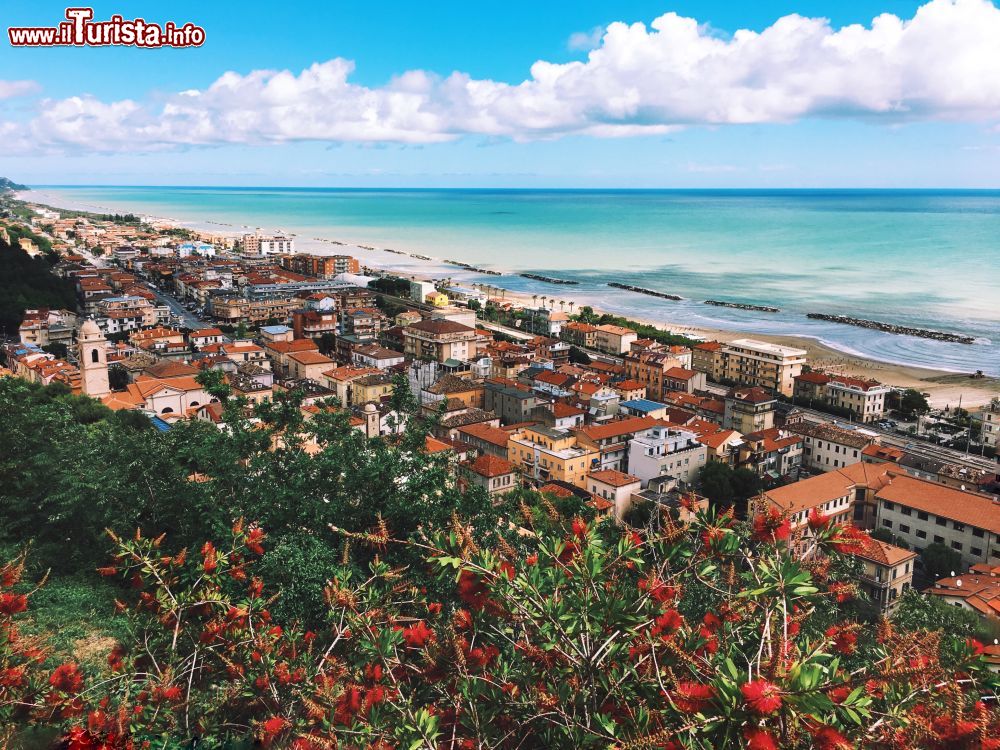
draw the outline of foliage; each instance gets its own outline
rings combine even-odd
[[[389,276],[379,278],[369,282],[368,287],[376,291],[393,296],[408,298],[410,293],[410,283],[407,279]]]
[[[128,617],[129,633],[108,653],[106,671],[28,661],[20,646],[0,640],[4,669],[21,670],[1,682],[0,707],[9,722],[55,725],[73,748],[184,747],[223,748],[244,740],[281,748],[613,748],[816,747],[824,750],[895,747],[995,749],[1000,745],[999,676],[986,668],[979,642],[939,631],[905,630],[883,621],[874,633],[845,618],[841,605],[854,590],[835,573],[839,552],[853,544],[851,532],[816,514],[811,518],[806,561],[790,554],[788,520],[771,514],[748,526],[713,512],[698,515],[687,528],[671,523],[651,533],[575,521],[522,537],[524,548],[479,544],[463,523],[420,540],[398,538],[381,522],[366,532],[340,532],[344,541],[388,554],[396,546],[408,547],[416,564],[406,570],[372,556],[366,565],[336,565],[324,593],[328,625],[309,632],[274,615],[278,597],[257,573],[270,541],[263,528],[238,521],[221,541],[181,550],[140,534],[115,539],[115,559],[102,573],[130,587],[116,607]],[[0,632],[10,632],[29,602],[13,595],[0,613]],[[4,590],[17,586],[18,575],[6,575]],[[428,574],[437,584],[419,583]]]
[[[891,617],[893,624],[902,630],[915,631],[923,629],[931,631],[941,630],[955,637],[969,637],[980,636],[980,618],[972,611],[950,605],[935,596],[925,596],[912,589],[908,589],[900,597]]]
[[[917,415],[924,414],[930,411],[930,406],[925,396],[919,390],[908,388],[900,395],[893,393],[890,401],[894,404],[897,411],[906,418],[914,419]]]
[[[946,545],[936,542],[925,547],[921,554],[921,561],[923,565],[924,572],[933,579],[950,576],[963,570],[963,566],[961,554]]]
[[[570,347],[569,356],[569,361],[574,364],[589,365],[592,361],[590,356],[582,349],[574,345]]]
[[[897,536],[884,527],[880,527],[871,532],[871,536],[874,538],[904,549],[909,549],[908,543],[903,539]]]
[[[47,308],[77,310],[76,294],[72,283],[53,274],[49,263],[43,258],[32,258],[17,245],[15,227],[8,227],[12,244],[5,243],[0,237],[0,264],[4,268],[0,278],[0,331],[5,330],[9,336],[15,336],[26,309]]]
[[[721,462],[709,462],[699,470],[699,480],[702,494],[707,497],[714,507],[723,508],[735,505],[738,509],[745,509],[747,500],[761,492],[762,484],[759,476],[751,470],[743,467],[735,469]]]

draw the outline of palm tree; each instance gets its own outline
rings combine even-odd
[[[569,301],[568,304],[570,309],[570,313],[572,316],[574,305],[575,307],[575,302],[573,301]]]
[[[533,294],[532,296],[533,302],[533,306],[536,306],[537,304],[538,296],[537,294]]]
[[[546,303],[548,299],[548,297],[544,295],[541,297],[542,303],[542,309],[545,309]]]
[[[560,300],[559,302],[561,311],[563,311],[565,309],[566,301],[564,300]]]

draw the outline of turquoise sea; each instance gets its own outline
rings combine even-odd
[[[220,222],[237,231],[242,226],[295,231],[300,246],[316,237],[419,253],[438,259],[454,259],[506,272],[503,277],[479,276],[454,267],[440,272],[458,280],[479,281],[681,325],[707,326],[751,332],[813,336],[843,351],[894,362],[968,372],[978,369],[1000,376],[1000,191],[794,190],[498,190],[151,187],[38,187],[39,193],[59,196],[61,203],[135,211],[197,223]],[[806,319],[806,312],[841,314],[976,336],[975,345],[944,343]],[[619,281],[683,296],[684,302],[671,302],[607,287],[607,281]],[[779,314],[749,312],[703,305],[706,298],[781,307]],[[581,282],[576,286],[554,286],[506,274],[527,270]]]

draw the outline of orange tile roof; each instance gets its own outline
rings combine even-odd
[[[289,359],[304,365],[329,364],[334,364],[334,360],[316,351],[308,350],[290,353],[288,356]]]
[[[638,390],[646,388],[646,384],[636,380],[625,380],[613,385],[614,388],[620,391],[629,391]]]
[[[497,446],[506,448],[508,443],[509,435],[507,431],[499,428],[490,426],[484,423],[476,423],[469,425],[457,428],[457,431],[465,435],[485,441]]]
[[[852,554],[872,561],[881,565],[892,567],[902,562],[917,557],[916,553],[874,538],[867,534],[858,534],[858,540],[864,548],[852,550]]]
[[[876,493],[876,497],[885,501],[893,502],[986,530],[1000,535],[1000,503],[995,502],[992,498],[902,474],[890,473],[888,482]],[[870,466],[879,466],[879,464],[866,464]]]
[[[483,454],[474,461],[468,464],[469,469],[486,478],[493,478],[511,473],[515,471],[514,466],[506,459],[490,454]]]
[[[659,420],[649,417],[634,417],[599,425],[594,425],[578,428],[578,432],[595,441],[616,437],[648,429],[659,424]]]
[[[867,464],[857,463],[843,469],[834,470],[765,492],[765,497],[774,505],[780,509],[792,513],[814,508],[835,499],[849,495],[859,486],[872,487],[878,484],[878,469],[883,466],[881,476],[885,476],[886,469],[884,464]],[[855,467],[867,467],[874,470],[869,474]]]
[[[595,480],[613,487],[621,487],[640,482],[639,478],[629,474],[610,469],[587,473],[588,478]]]

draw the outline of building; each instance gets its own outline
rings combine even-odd
[[[771,429],[774,425],[774,414],[776,399],[771,393],[760,387],[735,388],[726,395],[725,400],[723,420],[723,428],[735,430],[743,434],[749,434]]]
[[[694,370],[681,367],[672,367],[664,373],[663,388],[667,391],[671,391],[682,392],[692,394],[698,391],[704,391],[706,386],[706,377],[705,373]]]
[[[797,480],[803,456],[803,438],[799,435],[780,428],[772,428],[749,434],[744,437],[739,453],[739,464],[753,471],[763,478],[767,477],[776,480],[786,476]]]
[[[1000,446],[1000,398],[994,398],[989,405],[983,407],[979,413],[978,418],[981,423],[981,439],[985,446],[991,448],[996,452]]]
[[[753,339],[738,339],[722,345],[718,351],[719,361],[717,380],[724,382],[728,381],[742,385],[767,388],[788,397],[792,397],[794,390],[794,378],[800,374],[806,362],[806,350],[769,343]]]
[[[368,345],[355,348],[352,353],[352,357],[354,364],[360,367],[368,367],[383,370],[402,365],[405,359],[402,353],[376,345]]]
[[[661,424],[658,420],[648,417],[632,417],[600,424],[589,425],[575,429],[580,444],[600,452],[600,469],[629,470],[629,441],[641,434],[647,434],[655,427]]]
[[[594,348],[598,351],[613,355],[621,355],[630,351],[631,345],[638,337],[636,331],[628,328],[609,324],[597,326]]]
[[[466,361],[475,355],[475,342],[477,335],[474,328],[446,319],[431,319],[418,322],[404,328],[403,333],[404,354],[414,358],[445,363],[449,360]]]
[[[896,473],[890,469],[888,474],[889,480],[874,495],[874,527],[886,529],[904,541],[918,553],[931,543],[943,544],[958,552],[965,566],[980,564],[1000,565],[1000,503],[990,497],[950,487],[934,482]]]
[[[111,391],[109,383],[107,356],[107,340],[96,323],[92,319],[88,319],[80,326],[77,344],[78,349],[77,353],[81,378],[81,388],[83,393],[93,398],[100,399],[108,395]]]
[[[554,480],[562,481],[585,489],[587,473],[599,467],[600,457],[599,450],[579,444],[577,436],[570,432],[535,425],[510,432],[508,440],[508,460],[520,469],[521,473],[537,485]]]
[[[289,353],[286,358],[288,376],[294,379],[305,379],[320,381],[324,372],[328,371],[335,366],[335,361],[317,351],[305,350]]]
[[[392,377],[386,373],[380,371],[379,373],[366,375],[354,380],[352,384],[351,405],[357,405],[371,402],[380,401],[391,396],[394,387]]]
[[[518,424],[529,420],[535,408],[539,403],[539,396],[534,390],[515,381],[501,378],[486,380],[484,386],[484,409],[494,412],[500,419],[502,424]]]
[[[306,276],[321,278],[332,278],[340,274],[360,274],[360,265],[357,259],[347,255],[317,255],[305,254],[286,255],[280,258],[281,267]]]
[[[428,281],[410,280],[410,299],[415,302],[421,303],[425,303],[427,296],[436,292],[436,288],[433,282]]]
[[[917,556],[915,552],[901,548],[873,538],[867,535],[859,535],[860,546],[850,553],[860,560],[863,566],[860,582],[864,590],[883,615],[889,614],[894,608],[903,592],[912,587],[912,579]]]
[[[506,459],[488,453],[484,453],[474,460],[465,462],[460,465],[460,473],[469,483],[483,488],[491,496],[495,496],[505,494],[519,487],[518,474],[514,465]]]
[[[188,334],[188,341],[196,350],[200,350],[210,345],[224,343],[226,339],[224,334],[219,328],[207,328],[193,331]]]
[[[258,233],[243,235],[241,244],[243,253],[249,255],[261,255],[290,254],[294,253],[294,239],[278,235],[272,236],[265,236]]]
[[[692,349],[692,355],[691,368],[706,374],[707,378],[719,383],[723,377],[723,360],[721,351],[724,346],[719,341],[697,343]]]
[[[865,423],[874,422],[883,418],[885,410],[885,398],[891,389],[875,380],[868,380],[838,375],[831,375],[816,370],[800,374],[794,378],[793,400],[797,403],[820,408],[824,405],[849,414],[855,420]]]
[[[613,505],[613,511],[616,519],[621,521],[632,507],[632,496],[641,490],[641,482],[638,477],[615,470],[601,470],[588,473],[586,479],[586,489],[593,495]]]
[[[696,433],[685,429],[656,425],[647,432],[637,435],[629,441],[627,466],[629,472],[640,480],[643,486],[647,486],[651,481],[668,476],[683,485],[693,485],[697,479],[698,473],[707,461],[708,449],[698,439]]]
[[[787,431],[800,435],[803,441],[803,464],[806,468],[816,471],[827,471],[863,461],[863,451],[878,440],[878,435],[867,430],[849,429],[833,423],[818,423],[803,421],[786,424]]]
[[[686,388],[669,388],[667,373],[671,371],[682,371],[690,357],[690,351],[682,347],[677,352],[673,346],[670,350],[645,350],[629,354],[624,357],[625,378],[641,384],[646,388],[645,398],[662,399],[666,392],[674,390],[686,390]],[[700,383],[704,386],[704,376]]]
[[[574,346],[590,349],[596,348],[597,333],[598,331],[597,327],[586,323],[573,321],[562,325],[559,336],[568,343]]]
[[[995,621],[1000,620],[1000,565],[993,566],[984,564],[976,564],[966,574],[939,579],[932,588],[924,590],[925,594],[935,596],[950,605],[973,611],[982,618]]]
[[[497,419],[490,422],[481,422],[455,427],[453,437],[470,445],[476,449],[482,454],[488,454],[506,458],[508,454],[508,446],[509,432],[495,425]]]

